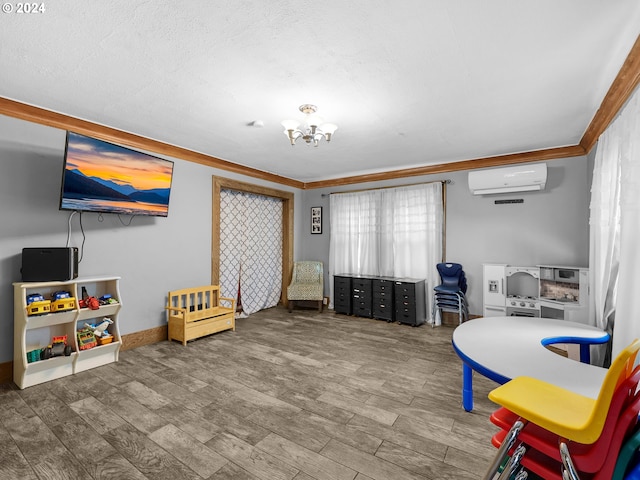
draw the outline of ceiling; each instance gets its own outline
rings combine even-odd
[[[559,147],[578,144],[640,33],[640,2],[636,0],[366,0],[309,2],[302,0],[228,0],[79,2],[75,0],[46,1],[44,13],[0,13],[0,96],[131,133],[302,182],[309,182]],[[332,140],[316,148],[300,143],[292,148],[282,131],[281,120],[300,117],[299,104],[315,103],[323,117],[339,127]]]

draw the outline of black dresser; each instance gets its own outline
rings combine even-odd
[[[394,293],[394,282],[393,278],[383,277],[372,279],[372,299],[373,303],[372,308],[372,314],[374,318],[391,322],[395,320]]]
[[[417,279],[388,277],[378,277],[348,274],[334,275],[334,311],[338,313],[378,319],[390,322],[396,321],[414,326],[419,326],[426,322],[425,291],[425,281]]]
[[[394,281],[395,311],[396,321],[414,326],[422,325],[426,321],[425,300],[425,281],[412,279],[398,279]]]
[[[354,276],[351,280],[352,300],[352,311],[353,315],[371,318],[373,317],[372,310],[372,285],[373,279],[369,277]]]
[[[334,278],[334,312],[343,314],[350,315],[352,314],[352,301],[351,280],[351,276],[336,275]]]

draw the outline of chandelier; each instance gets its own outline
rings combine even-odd
[[[312,143],[316,148],[319,144],[319,141],[323,138],[329,143],[332,136],[338,127],[334,124],[328,123],[323,123],[323,119],[315,114],[318,108],[314,105],[308,104],[304,104],[298,108],[305,116],[302,123],[295,120],[285,120],[281,123],[285,128],[284,133],[288,138],[293,147],[297,139],[302,138],[308,144]]]

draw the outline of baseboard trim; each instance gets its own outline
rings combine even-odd
[[[121,349],[122,351],[131,349],[146,345],[160,342],[167,340],[168,328],[166,325],[121,336],[122,344]],[[0,384],[11,383],[13,382],[13,361],[4,363],[0,363]]]
[[[11,383],[13,382],[13,361],[4,363],[0,363],[0,384]]]
[[[146,345],[152,344],[167,340],[168,336],[168,325],[157,327],[124,335],[121,336],[122,344],[121,349],[122,351],[131,349]]]

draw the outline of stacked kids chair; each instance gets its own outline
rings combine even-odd
[[[640,367],[633,368],[640,345],[640,340],[635,340],[616,357],[606,375],[597,398],[593,399],[531,377],[518,377],[493,390],[488,398],[502,406],[492,414],[490,421],[502,429],[491,440],[499,450],[484,480],[526,479],[530,472],[546,480],[639,480],[640,476],[636,453],[640,444],[640,432],[638,428],[638,415],[640,411]]]
[[[437,268],[441,278],[441,284],[434,288],[434,296],[432,318],[436,319],[436,313],[449,312],[453,312],[458,314],[460,324],[468,319],[468,309],[465,295],[467,290],[467,283],[465,274],[462,265],[458,263],[438,263]]]

